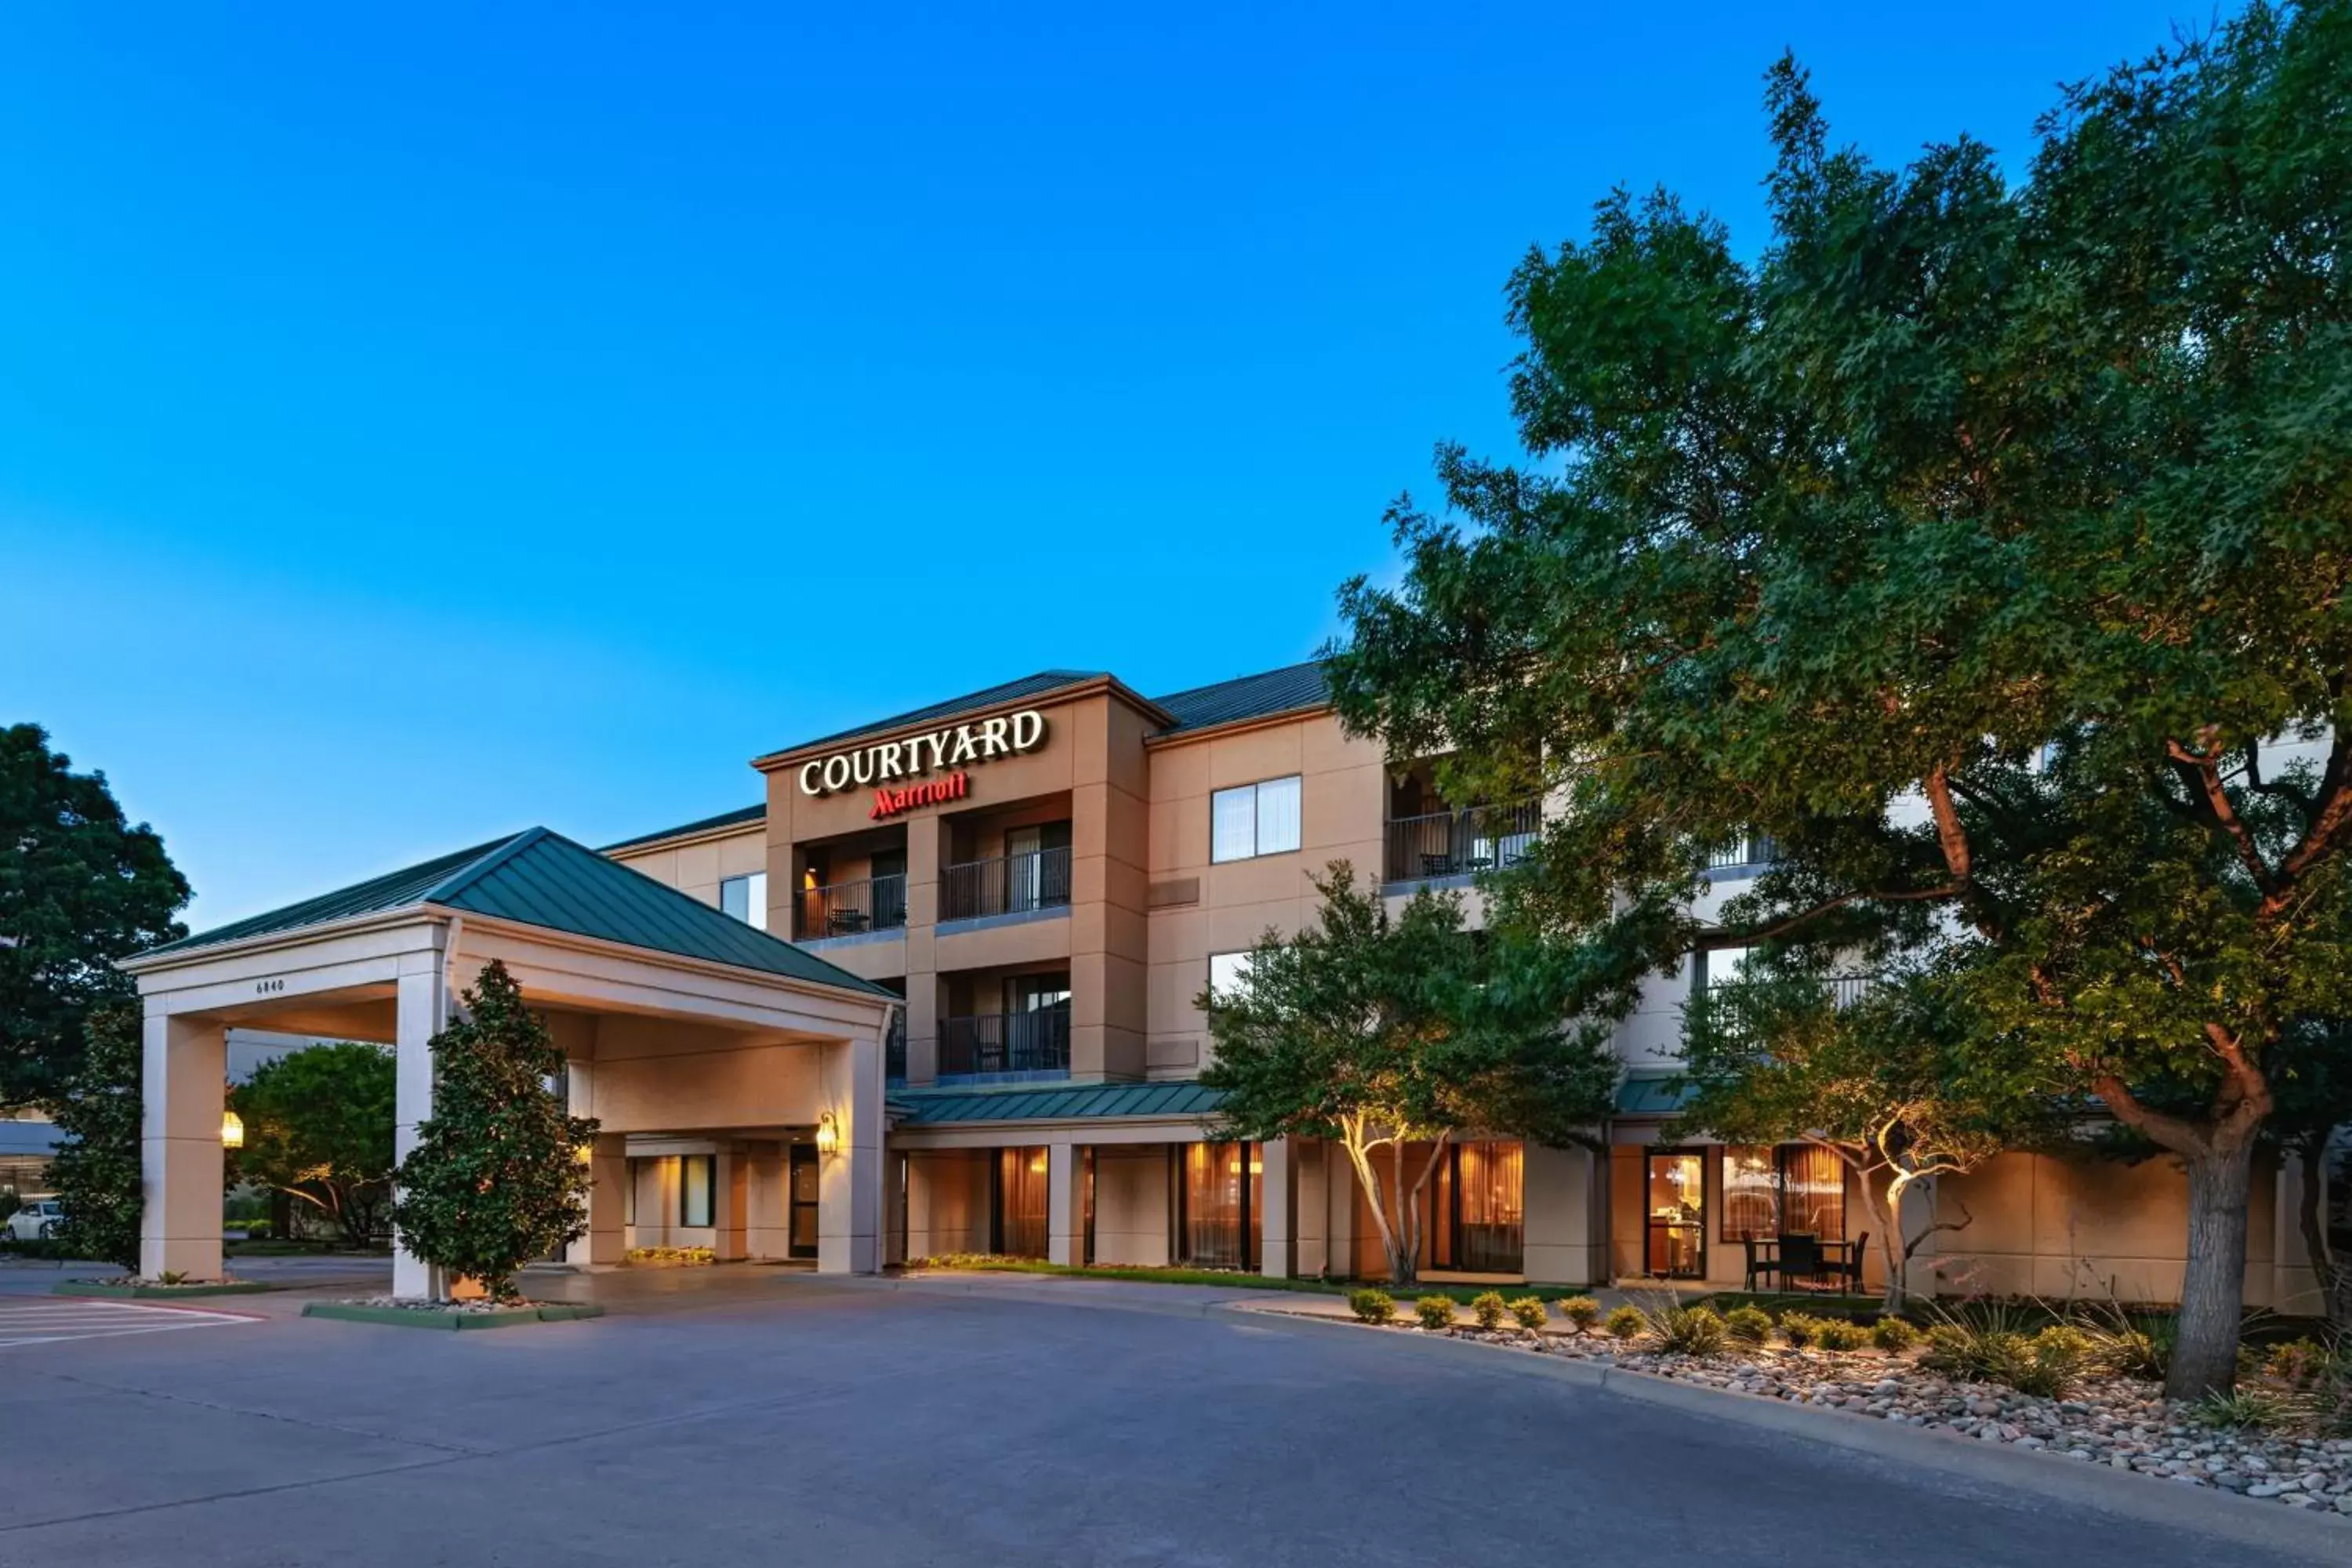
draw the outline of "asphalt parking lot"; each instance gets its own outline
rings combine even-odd
[[[10,1564],[817,1563],[1553,1564],[1595,1555],[1653,1563],[1817,1564],[1827,1559],[2130,1568],[2227,1560],[2249,1568],[2289,1561],[1886,1460],[1507,1371],[1479,1356],[1396,1355],[1371,1335],[1300,1325],[856,1288],[765,1272],[697,1286],[631,1285],[603,1321],[455,1335],[299,1319],[299,1295],[226,1299],[236,1326],[0,1347],[0,1427],[8,1436],[10,1485],[0,1492],[0,1563]]]

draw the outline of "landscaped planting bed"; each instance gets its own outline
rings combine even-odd
[[[303,1317],[446,1331],[471,1331],[596,1318],[604,1314],[601,1304],[498,1302],[488,1300],[436,1300],[373,1296],[338,1301],[312,1302],[305,1306]]]
[[[1871,1326],[1791,1311],[1776,1321],[1751,1309],[1723,1317],[1702,1306],[1621,1307],[1605,1315],[1589,1298],[1561,1303],[1567,1322],[1535,1314],[1529,1302],[1484,1298],[1465,1322],[1441,1298],[1421,1297],[1405,1315],[1383,1291],[1360,1290],[1349,1300],[1360,1321],[1401,1332],[1444,1335],[1513,1350],[1568,1357],[1705,1387],[1819,1407],[2310,1510],[2352,1516],[2352,1350],[2329,1351],[2306,1338],[2248,1352],[2234,1397],[2190,1404],[2165,1400],[2160,1386],[2163,1328],[2118,1315],[2074,1321],[2049,1309],[1955,1309],[1924,1331],[1899,1318]]]

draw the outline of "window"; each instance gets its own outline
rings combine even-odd
[[[767,873],[762,871],[723,879],[720,884],[720,906],[723,912],[761,930],[768,929]]]
[[[1171,1148],[1180,1165],[1174,1189],[1176,1203],[1175,1228],[1181,1261],[1203,1268],[1253,1269],[1260,1266],[1263,1156],[1257,1144],[1194,1142]]]
[[[1759,1239],[1784,1234],[1801,1234],[1838,1240],[1845,1237],[1844,1166],[1835,1152],[1811,1143],[1729,1147],[1722,1151],[1723,1198],[1720,1239],[1731,1243],[1750,1235]]]
[[[1301,778],[1297,775],[1216,791],[1212,797],[1212,860],[1218,863],[1297,850],[1300,847]]]
[[[1516,1142],[1474,1141],[1453,1145],[1441,1162],[1431,1187],[1433,1222],[1431,1229],[1433,1266],[1475,1272],[1520,1273],[1524,1259],[1523,1145]]]
[[[716,1173],[716,1155],[696,1155],[680,1158],[679,1225],[688,1227],[705,1227],[714,1225],[713,1201]]]
[[[1247,984],[1254,953],[1248,951],[1210,954],[1208,961],[1208,991],[1213,998],[1221,1001],[1234,999]]]

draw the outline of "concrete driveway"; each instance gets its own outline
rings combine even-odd
[[[9,1484],[0,1490],[0,1563],[10,1564],[625,1564],[961,1563],[1409,1564],[1415,1568],[1591,1561],[1803,1565],[1845,1563],[2139,1568],[2218,1560],[2214,1542],[1515,1372],[1475,1356],[1397,1355],[1377,1337],[1317,1326],[865,1288],[772,1274],[703,1296],[700,1309],[623,1313],[594,1321],[457,1336],[298,1319],[290,1297],[261,1297],[263,1321],[228,1331],[89,1341],[0,1352],[0,1430],[7,1433]],[[2224,1545],[2234,1568],[2289,1561]]]

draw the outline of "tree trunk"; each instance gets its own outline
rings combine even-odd
[[[1413,1211],[1404,1183],[1404,1142],[1401,1133],[1391,1147],[1392,1196],[1397,1207],[1388,1229],[1392,1239],[1390,1255],[1391,1283],[1402,1287],[1417,1283],[1418,1247],[1417,1226],[1412,1224]]]
[[[1351,1125],[1343,1129],[1345,1149],[1369,1199],[1393,1283],[1411,1283],[1409,1276],[1400,1276],[1400,1246],[1390,1222],[1382,1184],[1360,1129]]]
[[[2242,1317],[2253,1141],[2250,1138],[2216,1142],[2220,1146],[2188,1159],[2189,1205],[2187,1255],[2175,1340],[2166,1385],[2167,1396],[2186,1401],[2232,1389]]]
[[[1872,1193],[1864,1183],[1865,1201],[1873,1211],[1872,1218],[1878,1228],[1885,1277],[1885,1310],[1891,1315],[1902,1312],[1907,1304],[1907,1255],[1901,1231],[1902,1199],[1914,1177],[1896,1167],[1889,1178],[1883,1198]]]

